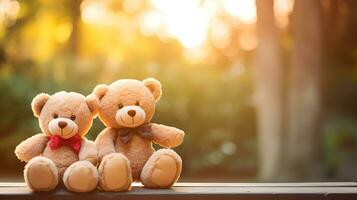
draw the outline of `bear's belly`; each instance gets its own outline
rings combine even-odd
[[[135,135],[128,144],[123,144],[119,138],[116,141],[116,151],[122,153],[129,159],[132,173],[133,180],[138,181],[140,180],[140,177],[141,171],[146,162],[154,152],[151,141],[144,139],[136,135]]]
[[[43,152],[42,156],[48,158],[54,162],[58,169],[60,177],[61,176],[62,176],[65,170],[73,163],[77,161],[78,161],[78,155],[73,151],[72,151],[70,147],[65,146],[59,147],[59,148],[55,150],[51,150],[51,149],[48,144]]]

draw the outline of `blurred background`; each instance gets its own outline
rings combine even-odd
[[[37,93],[44,92],[51,94],[61,90],[81,92],[87,96],[97,83],[108,83],[121,78],[143,79],[147,77],[155,77],[163,83],[163,97],[158,104],[153,122],[178,127],[186,131],[185,143],[176,149],[183,158],[183,172],[181,181],[253,182],[280,181],[357,181],[357,1],[349,0],[206,0],[150,0],[70,0],[56,1],[34,0],[0,0],[0,150],[1,154],[0,180],[23,180],[22,175],[24,164],[19,162],[13,152],[16,144],[40,131],[37,120],[32,113],[30,105],[32,99]],[[104,127],[97,118],[88,136],[93,140]]]

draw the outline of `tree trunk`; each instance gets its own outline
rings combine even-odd
[[[320,101],[320,78],[321,46],[320,37],[321,32],[320,11],[320,2],[316,0],[297,0],[294,6],[292,24],[294,44],[292,55],[292,67],[290,73],[290,83],[288,92],[289,106],[288,142],[286,156],[288,175],[289,180],[307,180],[317,178],[316,169],[319,157],[319,123]]]
[[[282,80],[281,51],[279,44],[278,31],[275,24],[273,6],[275,1],[271,0],[256,0],[257,16],[257,28],[258,44],[256,54],[257,77],[256,84],[257,97],[258,104],[257,109],[259,156],[260,163],[259,172],[260,179],[265,180],[272,180],[277,178],[281,169],[282,155],[282,138],[283,116],[283,100],[282,96],[283,88]]]
[[[82,0],[73,0],[71,1],[70,2],[70,10],[72,25],[72,32],[70,38],[69,52],[73,57],[77,56],[79,48],[80,30],[80,7]]]

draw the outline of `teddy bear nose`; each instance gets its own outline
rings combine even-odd
[[[58,124],[59,127],[61,128],[65,128],[67,126],[67,122],[63,121],[59,121]]]
[[[134,110],[130,110],[127,112],[129,116],[134,117],[136,115],[136,111]]]

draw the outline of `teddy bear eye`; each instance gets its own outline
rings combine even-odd
[[[53,116],[53,118],[58,118],[58,114],[56,113],[54,113]]]
[[[118,104],[118,108],[120,109],[124,107],[123,104],[119,103],[121,104]]]
[[[75,115],[71,115],[70,119],[73,121],[77,118],[76,117]]]
[[[140,105],[140,102],[138,101],[136,101],[135,105],[138,106]]]

